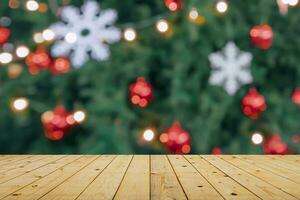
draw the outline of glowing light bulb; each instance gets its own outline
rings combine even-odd
[[[197,10],[198,9],[192,8],[189,13],[189,18],[192,20],[196,20],[198,18],[199,14]]]
[[[259,133],[254,133],[251,138],[252,142],[253,142],[253,144],[257,145],[262,143],[263,141],[263,136]]]
[[[78,123],[80,123],[84,121],[86,117],[86,115],[84,111],[79,110],[77,111],[73,114],[73,116],[74,120]]]
[[[154,131],[150,129],[146,129],[143,134],[143,136],[144,140],[149,141],[153,140],[154,136]]]
[[[55,37],[55,35],[53,31],[49,29],[45,29],[42,34],[44,40],[49,41],[53,40]]]
[[[18,47],[17,47],[16,51],[16,55],[21,58],[22,58],[26,57],[29,53],[30,52],[28,48],[25,46],[20,46]]]
[[[44,39],[42,33],[38,32],[39,33],[35,33],[33,36],[33,38],[34,42],[39,43],[43,43],[44,41]]]
[[[48,123],[49,122],[54,118],[54,114],[53,111],[47,111],[43,113],[41,117],[41,121],[44,123]]]
[[[23,111],[28,107],[29,103],[27,99],[23,97],[22,97],[15,99],[12,103],[12,109],[19,112]]]
[[[11,53],[5,52],[1,53],[0,54],[0,63],[5,64],[7,64],[11,62],[13,58]]]
[[[31,11],[35,11],[38,10],[39,6],[38,2],[34,0],[29,0],[26,2],[26,6],[27,10]]]
[[[227,11],[228,7],[228,6],[227,2],[220,0],[222,1],[219,1],[216,5],[216,10],[220,13],[225,13]]]
[[[125,30],[123,34],[125,40],[128,41],[134,41],[136,38],[136,31],[132,28],[129,28],[125,29]]]
[[[164,33],[168,31],[169,27],[168,22],[166,20],[162,19],[160,20],[156,23],[156,27],[159,32]]]
[[[65,37],[65,41],[68,43],[75,43],[77,40],[77,35],[75,33],[71,32],[67,33]]]

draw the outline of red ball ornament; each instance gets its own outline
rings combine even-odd
[[[138,106],[142,107],[146,107],[151,100],[153,96],[152,86],[143,78],[145,77],[140,77],[138,78],[137,78],[136,82],[131,84],[129,88],[129,94],[131,103]]]
[[[257,25],[253,27],[252,27],[250,31],[250,38],[255,47],[257,47],[263,49],[267,49],[271,47],[273,38],[273,32],[271,26],[267,25]]]
[[[75,121],[72,114],[67,112],[67,111],[64,106],[60,105],[58,107],[57,105],[53,111],[48,111],[43,114],[41,118],[42,123],[43,123],[45,135],[48,139],[53,140],[59,140],[63,138],[65,134],[69,131],[72,126],[75,125]]]
[[[291,153],[291,149],[288,146],[281,138],[280,134],[276,133],[266,138],[264,143],[263,146],[264,153],[269,154],[287,154]]]
[[[7,42],[9,38],[11,33],[10,29],[9,29],[5,27],[0,27],[0,47],[5,43]]]
[[[37,49],[35,52],[31,53],[27,56],[25,61],[28,67],[28,69],[31,74],[35,74],[39,73],[42,69],[46,69],[50,67],[52,63],[52,61],[47,51],[43,49]]]
[[[191,150],[190,140],[190,136],[189,133],[182,128],[180,123],[178,122],[174,122],[170,128],[165,132],[167,133],[162,133],[160,136],[160,141],[165,144],[167,150],[170,152],[178,154],[186,154],[190,152]]]
[[[181,9],[183,5],[182,2],[182,0],[165,0],[165,4],[166,6],[171,12],[175,12]]]
[[[214,155],[221,155],[222,153],[222,149],[218,147],[215,147],[213,148],[211,153]]]
[[[300,88],[296,88],[293,93],[291,98],[294,103],[298,105],[300,105]]]
[[[71,66],[70,63],[70,62],[67,58],[61,57],[54,59],[53,63],[50,69],[50,70],[53,74],[57,74],[64,73],[69,71]]]
[[[242,110],[244,114],[254,120],[258,118],[263,111],[265,111],[267,106],[265,100],[264,96],[259,93],[255,88],[251,88],[245,96],[243,97],[242,102]]]

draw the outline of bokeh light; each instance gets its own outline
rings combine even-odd
[[[253,133],[251,139],[253,144],[258,145],[262,143],[263,142],[263,138],[262,134],[261,134],[257,132],[255,133]]]
[[[128,41],[134,41],[136,38],[136,31],[132,28],[127,28],[126,30],[125,28],[123,35],[125,40]]]
[[[155,135],[153,130],[149,129],[147,129],[143,132],[143,136],[144,140],[148,141],[152,141],[154,139],[154,135]]]

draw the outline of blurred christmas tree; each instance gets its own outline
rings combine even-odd
[[[124,1],[114,0],[93,1],[67,0],[36,1],[2,0],[0,4],[0,62],[3,67],[0,68],[0,153],[208,153],[298,153],[300,138],[300,92],[297,88],[300,84],[299,56],[300,52],[300,15],[297,0],[246,0],[242,1],[154,0],[150,1],[128,0]]]

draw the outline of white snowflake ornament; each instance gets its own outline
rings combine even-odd
[[[70,59],[74,67],[79,67],[89,60],[89,53],[92,58],[99,61],[105,60],[109,57],[110,53],[108,46],[108,44],[120,40],[121,33],[120,30],[115,27],[111,26],[115,21],[117,17],[116,11],[109,9],[100,11],[99,5],[94,1],[89,0],[84,3],[80,10],[73,6],[67,6],[62,8],[61,13],[62,22],[55,23],[49,27],[55,33],[56,39],[58,39],[51,49],[51,54],[56,57],[61,56],[70,56]]]
[[[251,73],[249,69],[252,58],[252,54],[247,52],[240,51],[234,42],[228,42],[225,46],[222,51],[209,54],[209,60],[211,64],[212,71],[209,79],[209,83],[213,85],[223,86],[226,91],[229,95],[234,95],[236,92],[242,85],[247,84],[252,82],[252,78]]]

